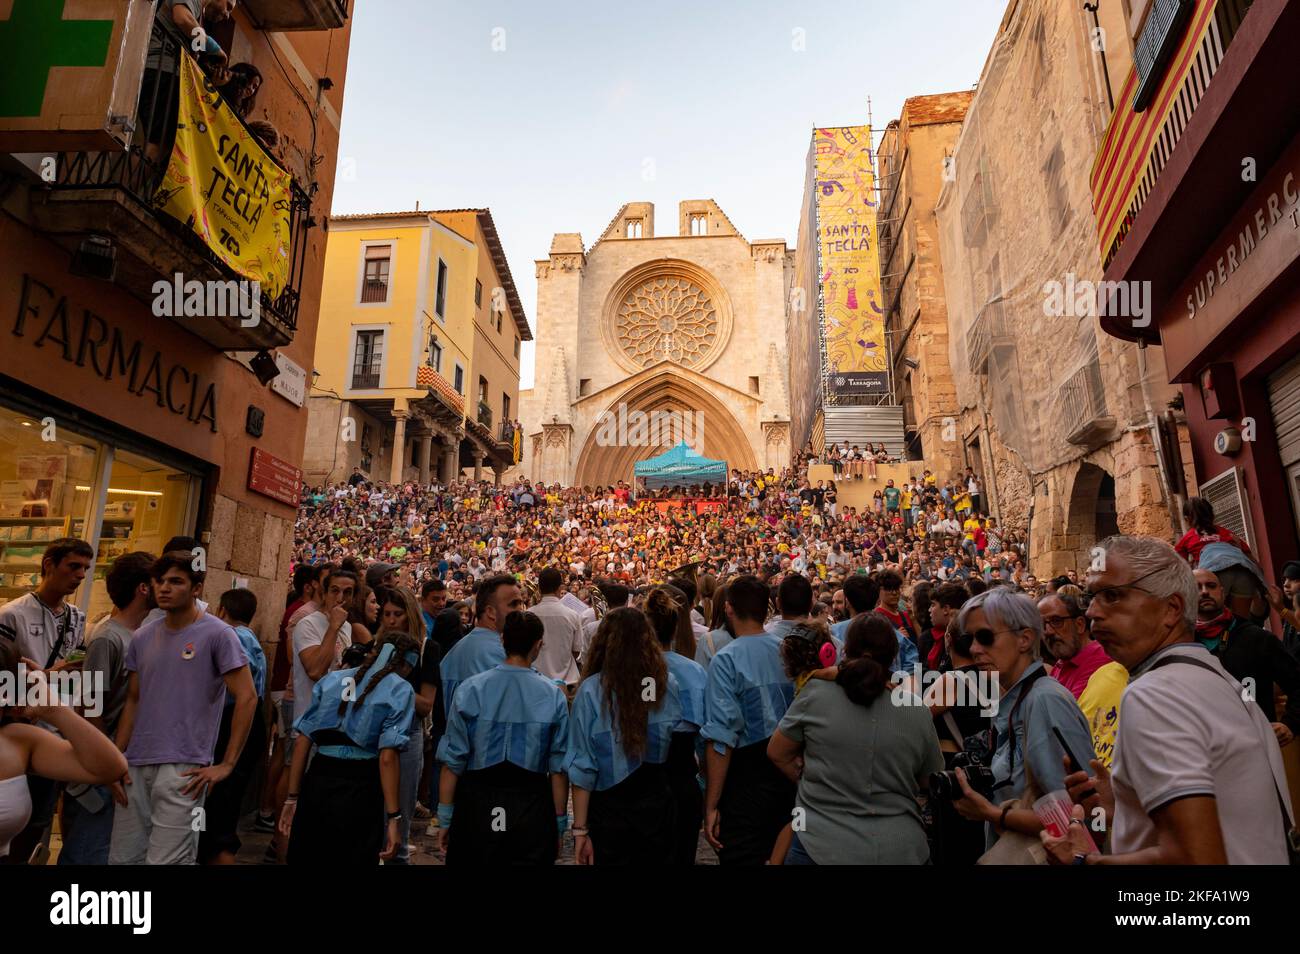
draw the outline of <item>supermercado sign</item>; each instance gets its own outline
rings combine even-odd
[[[245,279],[258,282],[271,301],[277,300],[289,281],[291,177],[265,152],[210,84],[190,56],[183,56],[175,144],[163,181],[154,197],[154,206],[193,230],[220,260]]]
[[[197,425],[207,424],[212,433],[218,432],[216,382],[205,381],[199,373],[167,360],[161,352],[130,336],[87,308],[70,306],[66,297],[29,274],[24,274],[12,334],[28,340],[37,348],[56,347],[64,360],[83,368],[89,367],[106,382],[120,381],[130,393],[140,396],[150,395],[158,406]]]

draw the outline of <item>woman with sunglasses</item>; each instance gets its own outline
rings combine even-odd
[[[1043,827],[1031,805],[1041,795],[1065,788],[1064,751],[1052,729],[1059,731],[1075,760],[1086,767],[1095,756],[1090,728],[1070,691],[1050,677],[1040,658],[1043,629],[1042,616],[1032,598],[1005,586],[995,586],[965,602],[957,618],[958,633],[970,641],[970,657],[982,673],[996,674],[1001,697],[993,723],[991,768],[994,780],[990,798],[969,786],[964,772],[960,774],[963,797],[953,803],[962,817],[986,823],[986,845],[991,848],[1002,834],[1012,832],[1035,837]]]

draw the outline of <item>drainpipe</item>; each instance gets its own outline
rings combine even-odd
[[[1100,57],[1110,112],[1112,114],[1116,111],[1105,51],[1105,49],[1097,51]],[[1100,0],[1096,0],[1096,2],[1083,4],[1083,9],[1091,13],[1094,26],[1094,37],[1101,30],[1098,13]]]

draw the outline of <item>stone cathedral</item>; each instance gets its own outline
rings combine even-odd
[[[787,466],[791,454],[786,333],[794,268],[793,252],[782,239],[747,241],[713,200],[680,202],[676,235],[657,235],[652,203],[626,203],[591,249],[585,249],[580,233],[556,233],[548,258],[537,261],[537,340],[534,388],[521,393],[521,416],[525,437],[519,473],[535,481],[585,487],[632,480],[634,462],[665,452],[681,436],[706,457],[726,460],[730,468],[750,469]],[[646,420],[691,422],[680,436],[673,427],[635,427]]]

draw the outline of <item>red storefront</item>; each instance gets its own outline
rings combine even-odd
[[[1275,577],[1282,562],[1300,556],[1297,538],[1300,521],[1300,85],[1294,72],[1300,33],[1300,0],[1256,0],[1252,3],[1198,0],[1182,38],[1170,38],[1166,77],[1145,110],[1147,129],[1122,92],[1094,177],[1093,188],[1108,282],[1150,282],[1147,314],[1103,317],[1102,328],[1116,337],[1162,345],[1171,382],[1181,383],[1200,494],[1213,501],[1218,522],[1244,533],[1267,575]],[[1128,190],[1107,164],[1108,157],[1136,155]]]

